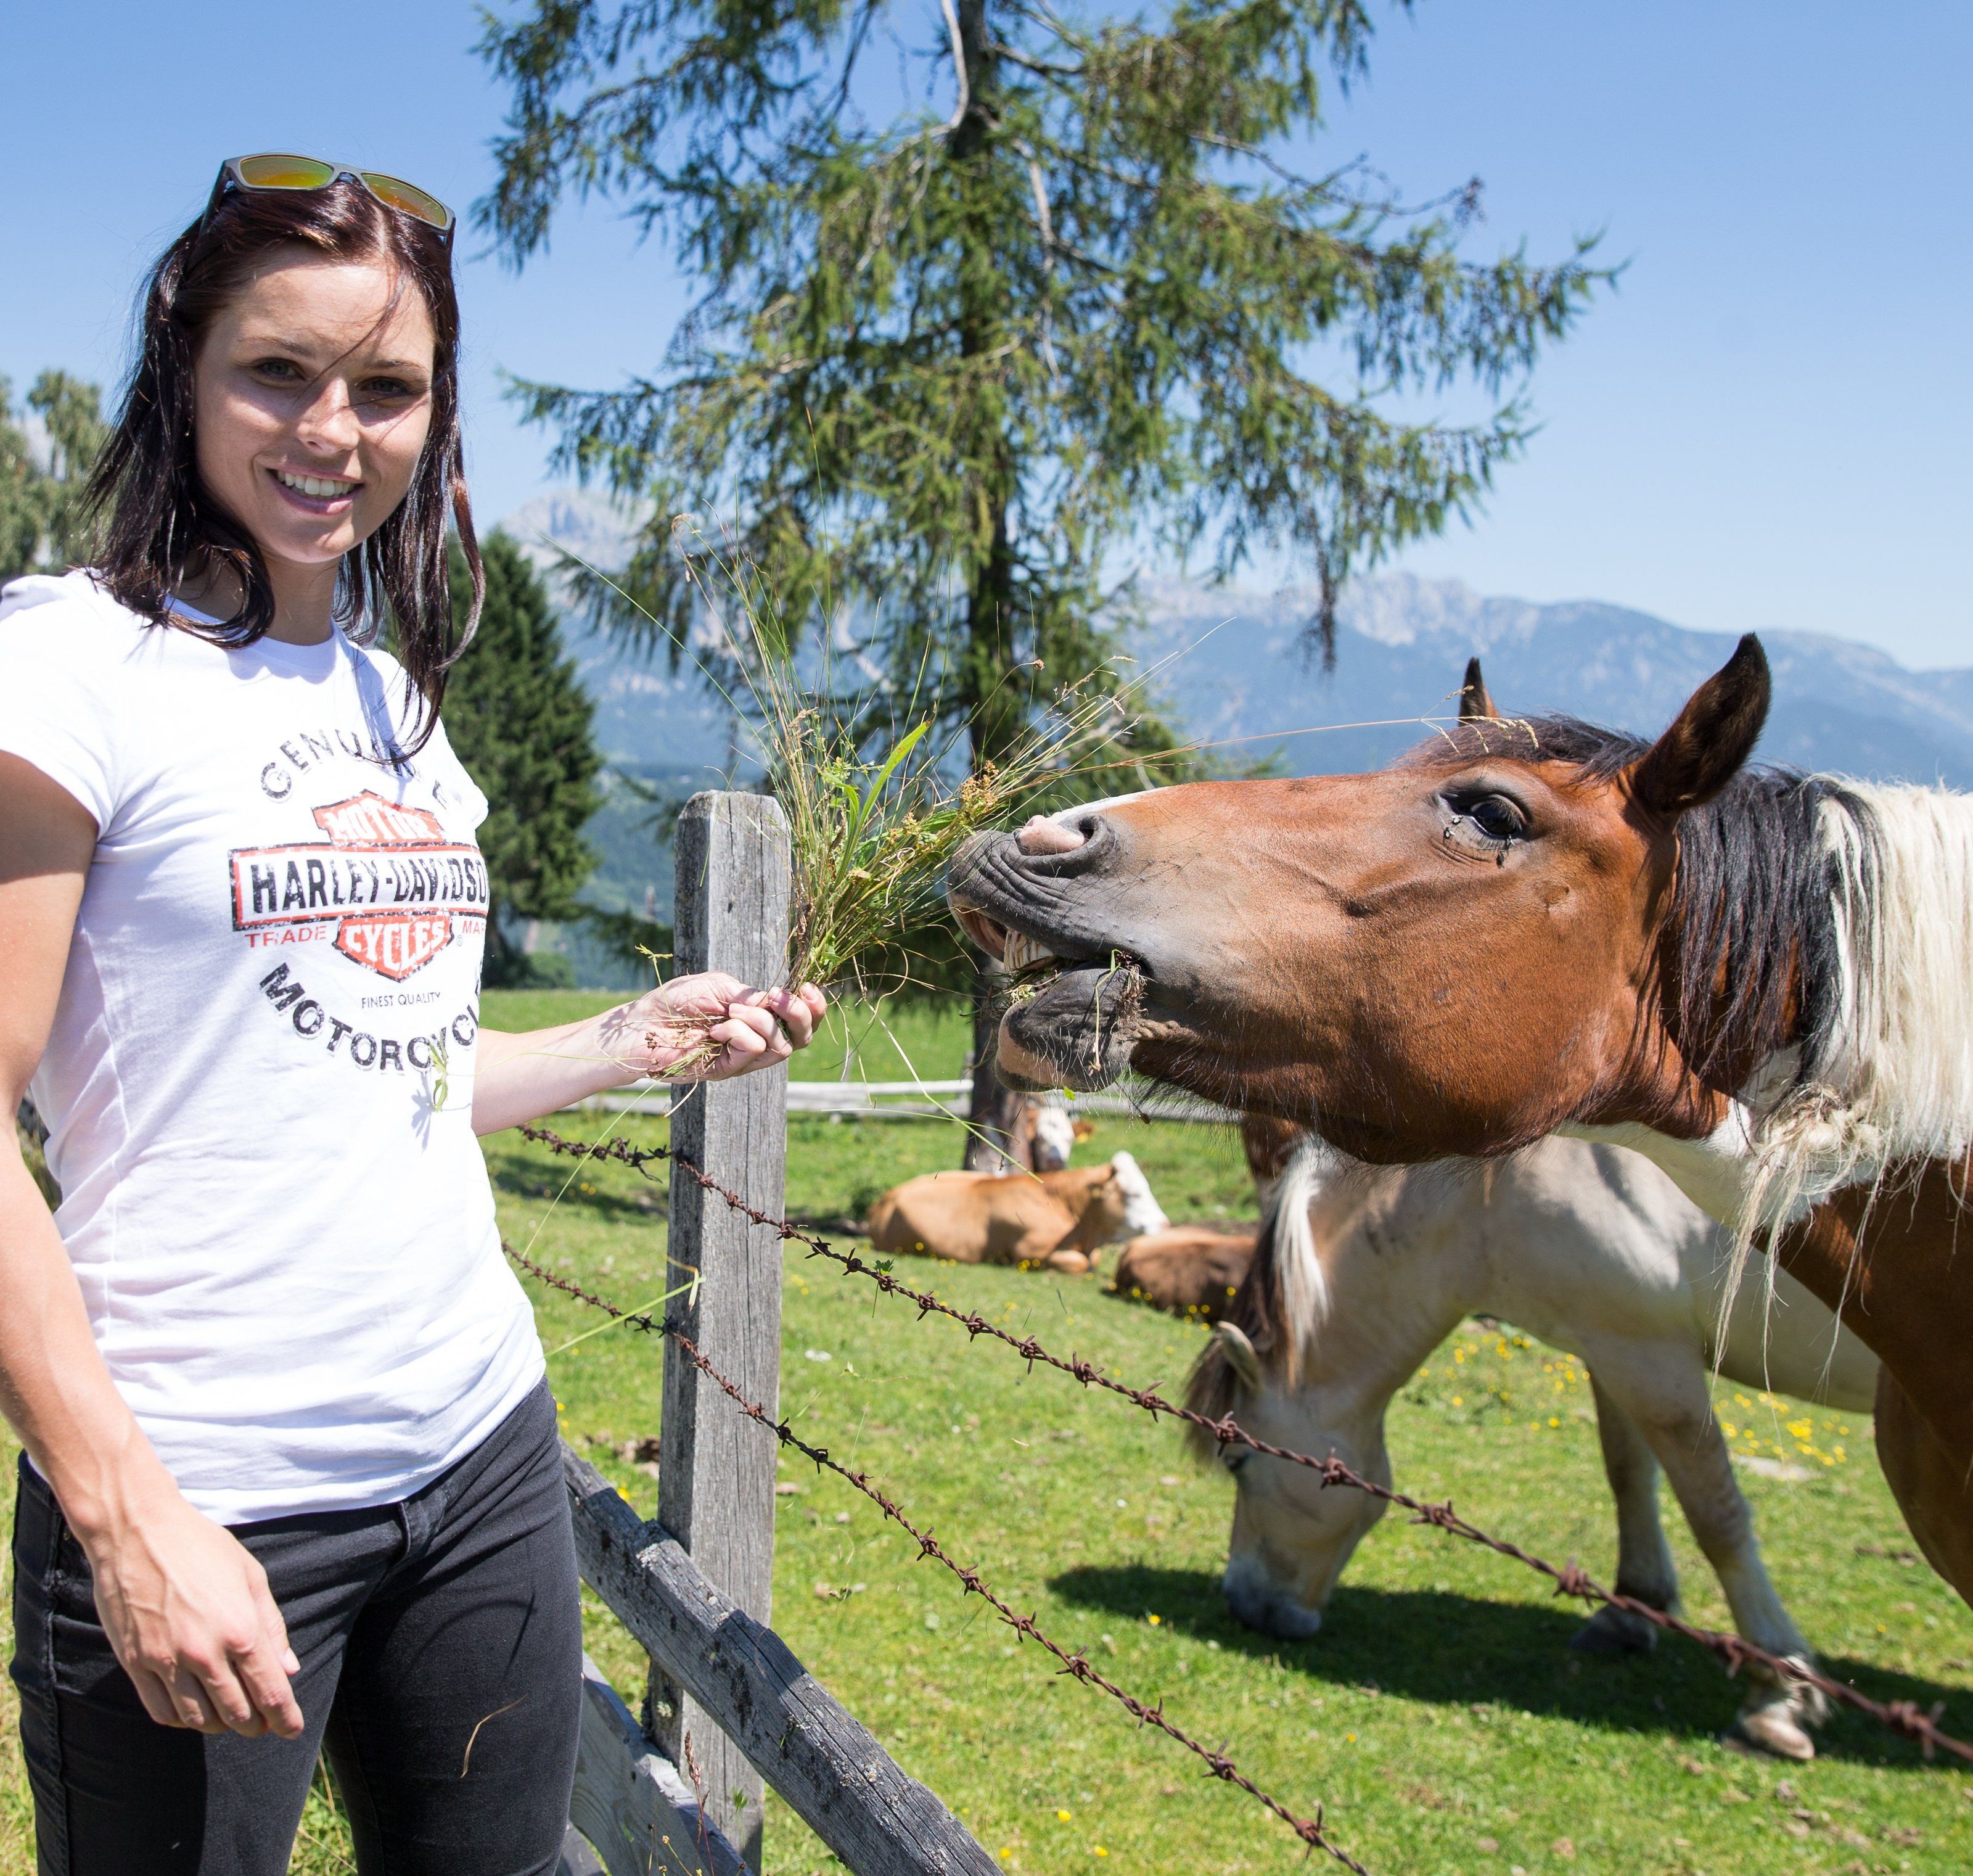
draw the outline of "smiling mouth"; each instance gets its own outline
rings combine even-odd
[[[313,501],[335,502],[350,497],[362,485],[358,481],[339,478],[317,476],[277,468],[270,471],[278,483],[286,491]]]

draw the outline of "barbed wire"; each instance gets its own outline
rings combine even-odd
[[[1612,1607],[1700,1645],[1722,1662],[1730,1676],[1754,1666],[1783,1682],[1809,1688],[1917,1743],[1928,1760],[1941,1750],[1973,1766],[1973,1745],[1940,1729],[1942,1701],[1927,1711],[1912,1701],[1879,1701],[1791,1658],[1775,1655],[1734,1634],[1702,1629],[1675,1615],[1598,1583],[1573,1562],[1559,1566],[1481,1528],[1456,1513],[1450,1499],[1435,1504],[1366,1478],[1333,1455],[1321,1458],[1262,1440],[1240,1427],[1231,1412],[1216,1419],[1166,1400],[1153,1389],[1132,1388],[1079,1357],[1057,1356],[1031,1335],[1017,1337],[976,1312],[962,1311],[895,1276],[888,1260],[866,1261],[786,1220],[773,1218],[712,1179],[687,1157],[667,1147],[633,1147],[620,1139],[591,1144],[570,1141],[545,1128],[520,1128],[523,1136],[561,1154],[617,1161],[640,1172],[653,1161],[670,1161],[738,1213],[851,1273],[869,1278],[884,1294],[897,1295],[917,1306],[920,1316],[937,1314],[967,1329],[970,1337],[997,1339],[1033,1366],[1039,1364],[1124,1400],[1156,1418],[1165,1416],[1206,1432],[1223,1448],[1235,1445],[1317,1472],[1324,1486],[1356,1489],[1412,1514],[1412,1519],[1520,1563],[1553,1582],[1556,1594]]]
[[[772,1432],[780,1443],[846,1481],[902,1529],[918,1547],[921,1558],[937,1562],[958,1580],[967,1593],[979,1595],[1007,1627],[1036,1642],[1062,1665],[1057,1671],[1111,1697],[1143,1725],[1152,1726],[1204,1761],[1210,1776],[1247,1793],[1285,1824],[1309,1847],[1321,1850],[1356,1876],[1371,1876],[1366,1868],[1326,1835],[1322,1806],[1313,1819],[1300,1816],[1240,1770],[1230,1755],[1208,1748],[1164,1714],[1163,1698],[1150,1706],[1099,1672],[1081,1650],[1069,1652],[1040,1628],[1033,1615],[1021,1616],[983,1580],[978,1570],[957,1562],[930,1532],[921,1528],[863,1472],[850,1469],[794,1432],[790,1426],[751,1399],[712,1363],[682,1329],[640,1312],[630,1312],[541,1265],[502,1239],[502,1249],[519,1267],[551,1288],[643,1331],[669,1337],[690,1363],[731,1400],[741,1414]]]

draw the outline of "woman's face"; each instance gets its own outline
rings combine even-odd
[[[208,329],[195,364],[195,437],[197,468],[206,489],[252,537],[267,559],[312,567],[335,561],[377,529],[407,492],[430,427],[435,340],[424,297],[407,281],[391,305],[397,278],[385,264],[333,262],[294,248],[270,256]]]

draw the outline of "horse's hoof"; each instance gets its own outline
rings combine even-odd
[[[1725,1741],[1744,1744],[1762,1753],[1798,1763],[1812,1761],[1816,1756],[1814,1744],[1785,1701],[1744,1711],[1736,1717]]]
[[[1618,1656],[1647,1652],[1657,1645],[1657,1631],[1654,1626],[1632,1613],[1605,1605],[1581,1626],[1571,1638],[1568,1645],[1572,1651],[1606,1656]]]

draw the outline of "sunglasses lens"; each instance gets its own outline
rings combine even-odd
[[[426,192],[401,179],[378,172],[362,172],[362,180],[385,204],[439,229],[447,229],[452,220],[451,211]]]
[[[334,165],[317,159],[285,154],[263,154],[240,158],[234,166],[240,181],[252,188],[270,189],[315,189],[324,187],[334,180],[336,172]]]

